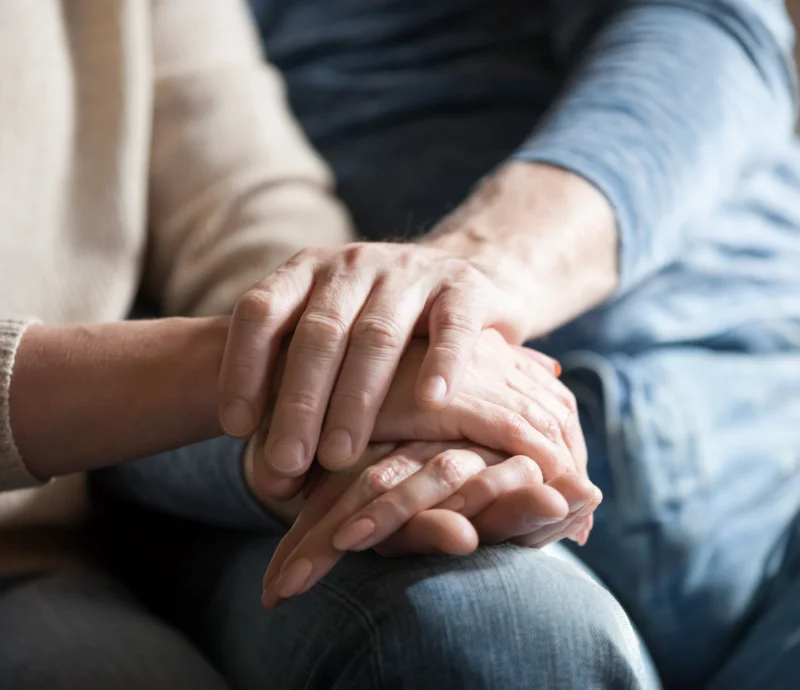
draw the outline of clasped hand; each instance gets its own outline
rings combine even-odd
[[[592,527],[592,515],[602,496],[586,476],[586,451],[571,392],[556,378],[553,360],[534,351],[508,344],[497,332],[488,329],[480,334],[457,393],[448,407],[435,411],[422,409],[414,396],[414,386],[428,350],[427,340],[411,340],[376,420],[372,442],[353,467],[332,474],[317,465],[305,476],[288,478],[276,474],[264,456],[264,440],[269,428],[269,419],[247,445],[246,474],[253,491],[268,505],[275,508],[274,495],[286,500],[304,490],[297,515],[287,515],[292,526],[276,551],[264,580],[263,604],[268,607],[310,588],[324,576],[346,552],[373,549],[386,556],[414,553],[469,554],[479,545],[509,541],[537,548],[566,537],[583,543]]]
[[[383,553],[424,552],[468,553],[481,543],[514,540],[535,547],[563,537],[586,540],[601,493],[587,480],[585,447],[572,394],[558,381],[555,361],[518,345],[531,329],[522,327],[533,309],[504,278],[474,264],[456,250],[409,244],[355,244],[305,249],[241,297],[233,314],[220,377],[221,424],[231,436],[251,437],[246,456],[247,477],[256,496],[294,522],[273,558],[265,579],[265,605],[308,589],[347,551],[374,548]],[[299,512],[287,513],[287,501],[304,489]]]

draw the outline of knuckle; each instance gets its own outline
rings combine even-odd
[[[443,309],[438,318],[438,325],[441,330],[448,333],[457,334],[470,333],[476,330],[476,323],[468,304],[462,303],[451,304],[449,308]]]
[[[548,413],[544,413],[541,418],[539,424],[541,433],[550,441],[557,444],[563,442],[562,428],[557,419],[552,415]]]
[[[449,451],[441,454],[432,460],[430,464],[433,471],[438,480],[449,488],[456,489],[460,487],[464,482],[466,478],[463,466],[456,453]]]
[[[482,273],[473,265],[470,262],[461,260],[455,268],[453,274],[456,281],[465,284],[477,284],[483,281],[484,277]]]
[[[554,414],[533,404],[525,400],[523,414],[544,437],[555,444],[563,444],[565,431],[563,415],[561,420]]]
[[[564,431],[568,435],[576,435],[582,433],[581,430],[579,419],[577,412],[567,408],[562,417],[561,425]]]
[[[522,483],[538,483],[542,481],[542,471],[538,464],[532,458],[525,456],[516,456],[514,466]]]
[[[364,243],[355,243],[345,248],[342,254],[342,261],[345,267],[349,269],[353,268],[362,261],[368,251],[368,246]]]
[[[279,403],[291,409],[294,414],[298,414],[304,416],[313,416],[317,411],[320,405],[319,397],[310,391],[297,390],[287,391],[283,396]]]
[[[565,386],[560,398],[562,403],[567,409],[572,416],[577,416],[578,410],[578,405],[577,400],[573,392]]]
[[[498,494],[497,483],[484,473],[478,475],[471,480],[471,484],[476,492],[483,497],[493,498]]]
[[[405,337],[396,319],[388,315],[380,315],[374,314],[366,316],[359,320],[354,328],[351,340],[354,346],[373,349],[395,351],[401,348]]]
[[[343,390],[334,392],[331,398],[329,408],[334,410],[340,406],[346,407],[351,410],[364,411],[370,409],[374,402],[374,397],[369,391],[363,390]]]
[[[416,253],[411,251],[406,250],[399,253],[396,259],[398,266],[405,271],[418,264],[418,257]]]
[[[234,318],[239,321],[252,322],[261,322],[267,320],[277,312],[279,304],[276,295],[271,291],[258,287],[254,287],[249,290],[238,300],[234,312]]]
[[[402,481],[405,477],[405,473],[397,463],[385,463],[372,466],[366,469],[363,475],[363,481],[370,495],[383,494],[389,491]]]
[[[298,251],[280,265],[276,270],[276,272],[284,273],[295,269],[304,263],[314,259],[307,248],[305,248]]]
[[[554,445],[550,448],[549,454],[554,468],[557,473],[561,473],[570,472],[576,469],[576,464],[570,453],[558,446]]]
[[[372,505],[373,513],[384,527],[388,527],[393,528],[403,522],[409,517],[409,509],[408,500],[394,492],[389,491],[384,493],[374,501]]]
[[[521,442],[527,441],[530,437],[531,428],[527,420],[521,414],[513,413],[505,418],[505,433],[511,440]]]
[[[225,363],[227,375],[238,375],[247,376],[251,375],[256,371],[258,364],[258,359],[254,356],[245,352],[237,352]]]
[[[305,314],[298,325],[296,332],[313,342],[322,345],[338,341],[346,337],[348,332],[348,326],[339,314],[319,311],[312,311]]]

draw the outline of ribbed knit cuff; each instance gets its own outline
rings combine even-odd
[[[22,488],[38,485],[43,483],[28,471],[14,441],[10,420],[9,393],[12,373],[17,350],[21,340],[28,326],[37,321],[30,319],[0,319],[0,491]]]

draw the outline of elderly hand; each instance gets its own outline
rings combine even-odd
[[[539,466],[546,482],[563,473],[586,474],[586,451],[572,394],[555,376],[558,364],[542,354],[526,348],[509,345],[497,331],[487,330],[482,332],[472,353],[460,390],[446,408],[431,412],[421,407],[414,397],[414,386],[426,357],[427,341],[419,339],[412,340],[402,357],[396,374],[372,431],[372,442],[437,441],[470,441],[478,445],[503,451],[508,455],[524,455],[532,458]],[[305,475],[288,478],[274,472],[266,461],[263,439],[275,421],[266,418],[253,445],[256,464],[254,475],[260,496],[285,499],[298,492],[303,484]]]
[[[545,484],[536,462],[521,456],[508,457],[479,447],[436,443],[414,443],[395,448],[390,445],[370,446],[355,468],[348,471],[324,475],[315,482],[293,525],[275,552],[264,580],[263,604],[270,609],[282,600],[308,590],[333,567],[346,551],[373,548],[384,555],[415,553],[469,554],[480,543],[496,543],[509,540],[537,547],[565,537],[585,541],[591,526],[591,516],[601,499],[600,492],[581,475],[562,475]]]
[[[519,295],[504,294],[489,277],[467,261],[439,249],[407,244],[354,244],[342,247],[305,249],[241,297],[234,312],[220,376],[220,414],[223,428],[232,436],[247,437],[255,432],[265,412],[270,374],[284,336],[291,335],[286,364],[264,452],[273,472],[289,478],[305,474],[315,456],[329,470],[343,469],[353,464],[364,451],[406,345],[414,334],[429,336],[430,346],[417,374],[415,390],[418,404],[429,411],[447,406],[459,391],[483,329],[495,327],[511,342],[519,343],[525,335],[516,325],[519,315],[536,307],[524,304]]]

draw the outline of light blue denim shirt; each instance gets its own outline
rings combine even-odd
[[[781,3],[774,0],[593,2],[569,0],[558,3],[565,29],[559,43],[561,57],[571,63],[569,84],[515,158],[553,163],[580,173],[605,193],[615,209],[619,233],[620,289],[614,300],[558,333],[550,346],[560,350],[589,345],[594,350],[635,352],[657,345],[680,343],[752,351],[796,350],[800,345],[800,154],[793,134],[796,98],[791,25]]]

